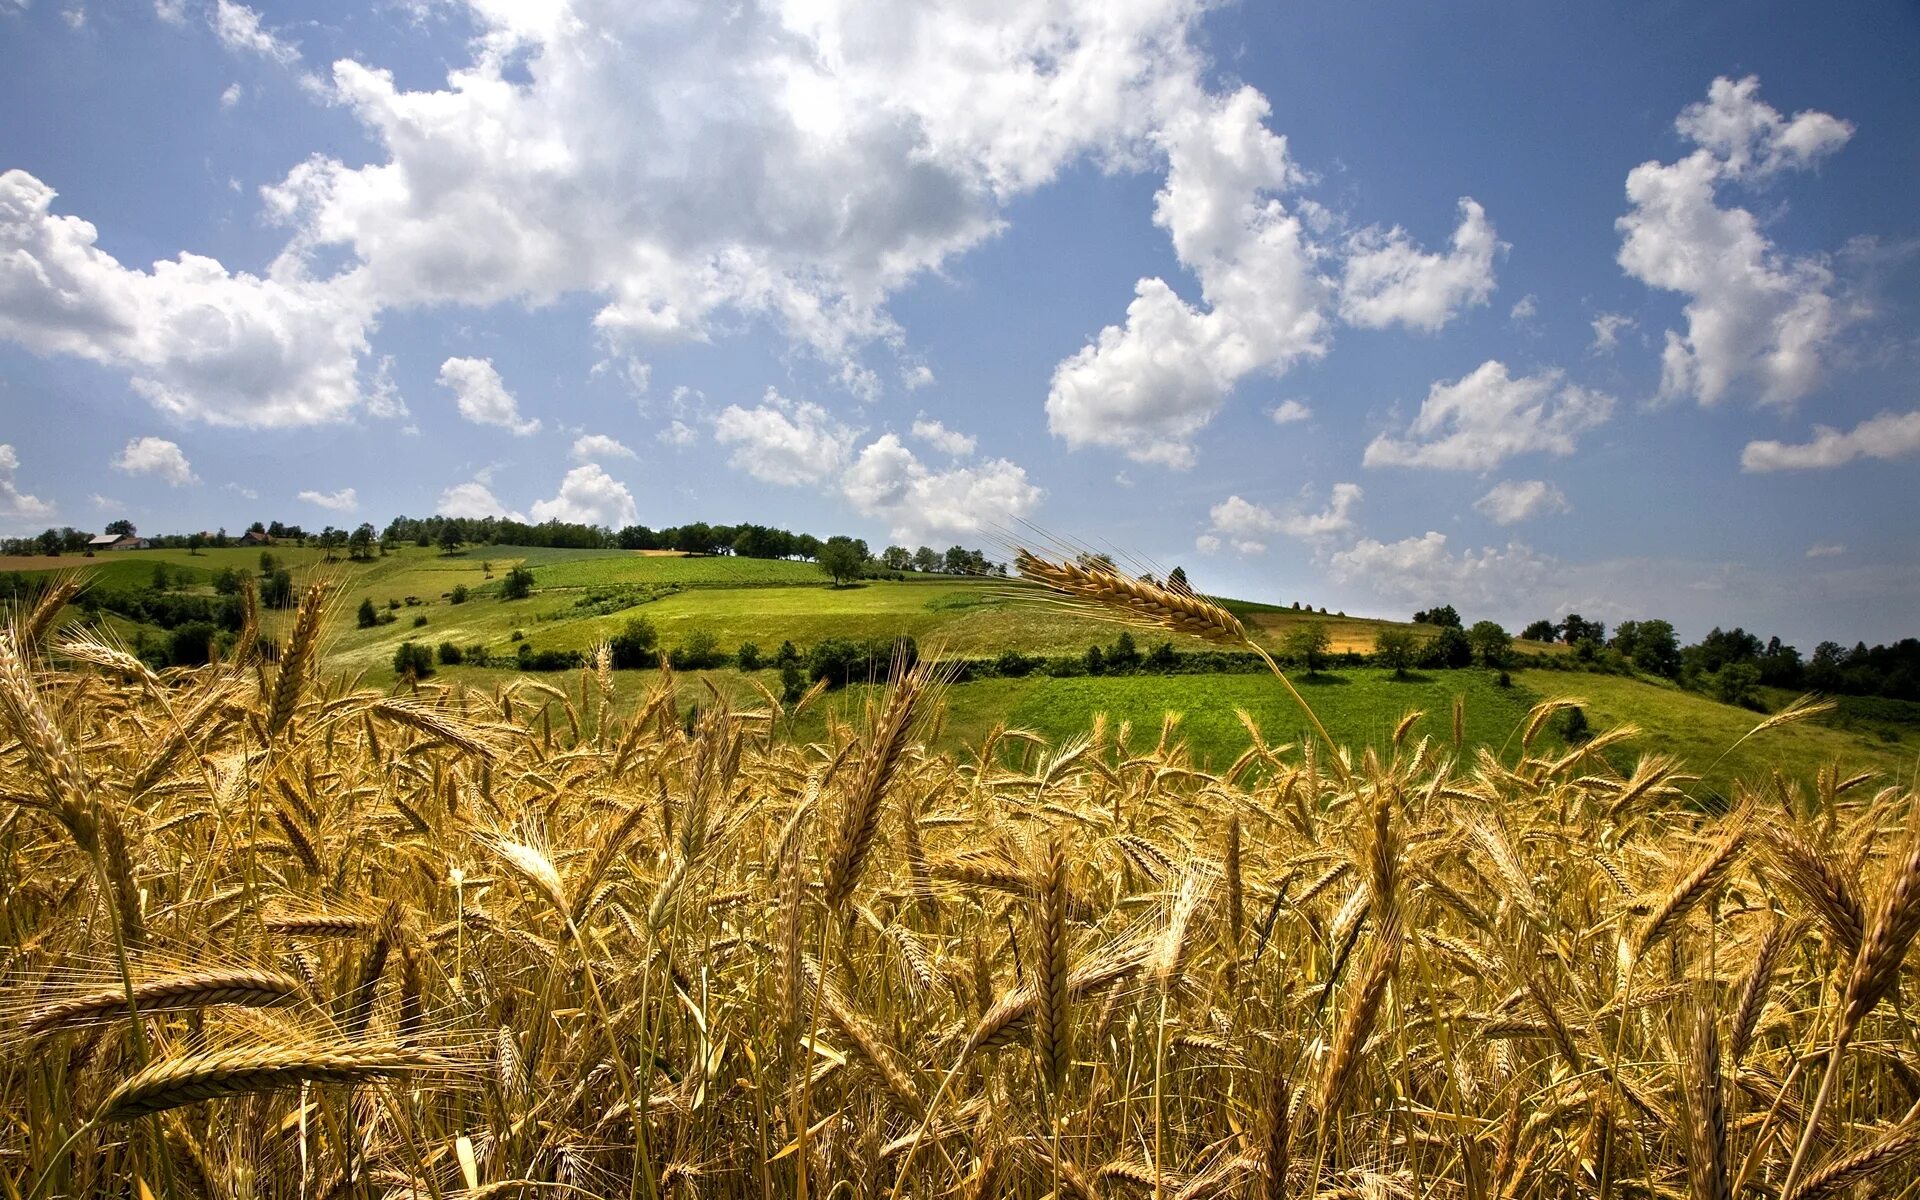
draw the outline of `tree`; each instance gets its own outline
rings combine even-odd
[[[527,598],[533,592],[534,574],[529,568],[522,566],[514,566],[502,581],[501,592],[503,600],[518,600]]]
[[[968,550],[960,546],[956,545],[949,548],[944,555],[944,570],[950,574],[961,575],[971,573],[974,565],[973,557]]]
[[[363,522],[348,536],[349,557],[357,561],[367,561],[372,559],[375,540],[375,530],[373,524]]]
[[[913,564],[913,556],[906,548],[897,545],[887,547],[882,556],[881,561],[888,570],[895,571],[904,571],[910,569]]]
[[[819,556],[819,564],[832,578],[837,587],[857,579],[862,575],[870,556],[866,543],[862,540],[841,536],[833,536],[822,546]]]
[[[357,611],[357,626],[362,629],[376,627],[379,623],[379,615],[370,597],[362,599]]]
[[[195,532],[188,535],[187,540],[187,547],[190,555],[199,556],[208,542],[208,535],[204,532]]]
[[[270,608],[284,608],[291,607],[293,600],[293,586],[291,573],[282,567],[272,571],[263,582],[260,595],[261,603]]]
[[[914,570],[924,573],[935,573],[939,571],[941,561],[937,552],[927,546],[922,545],[914,553],[912,563]]]
[[[1418,650],[1418,641],[1412,630],[1403,628],[1390,628],[1382,630],[1377,636],[1374,649],[1374,656],[1377,664],[1392,669],[1395,678],[1405,679],[1408,669],[1415,663]]]
[[[1451,604],[1417,612],[1413,616],[1412,621],[1417,624],[1425,624],[1446,628],[1462,629],[1462,620]]]
[[[122,518],[105,525],[104,533],[119,536],[136,536],[136,527],[132,521]]]
[[[259,557],[259,572],[263,579],[271,576],[278,567],[278,563],[274,554],[270,551],[263,550]]]
[[[1426,644],[1421,655],[1421,665],[1434,668],[1461,668],[1471,665],[1473,657],[1473,647],[1466,633],[1457,626],[1443,626],[1438,635]]]
[[[1192,590],[1183,567],[1176,565],[1169,574],[1166,581],[1168,589],[1180,594],[1192,595]]]
[[[452,521],[447,521],[442,524],[439,535],[438,544],[443,553],[450,555],[458,551],[462,545],[461,531],[457,523]]]
[[[1569,645],[1575,645],[1582,642],[1604,643],[1606,639],[1604,622],[1587,621],[1578,614],[1570,613],[1560,624],[1562,640]]]
[[[1288,632],[1283,640],[1283,648],[1288,657],[1304,663],[1308,677],[1315,675],[1325,660],[1331,641],[1326,625],[1318,621],[1309,621],[1296,626]]]
[[[428,677],[434,673],[434,652],[425,644],[406,640],[396,649],[392,663],[393,669],[398,676],[416,680]]]
[[[64,542],[62,536],[58,530],[50,528],[37,535],[36,543],[41,553],[48,556],[58,556],[61,552]]]
[[[469,590],[466,584],[456,584],[451,590],[449,596],[450,603],[456,605],[465,603],[469,597]]]
[[[754,642],[742,642],[736,654],[736,665],[741,671],[750,672],[760,670],[763,661],[760,649]]]
[[[642,616],[628,619],[621,632],[610,640],[611,664],[617,669],[638,669],[657,665],[657,630],[651,621]]]
[[[1511,648],[1512,638],[1502,626],[1490,620],[1481,620],[1473,625],[1466,633],[1472,652],[1485,666],[1496,668],[1504,665]]]
[[[1676,678],[1681,671],[1682,659],[1676,632],[1670,622],[1659,619],[1621,621],[1611,644],[1639,670],[1668,678]]]
[[[1558,628],[1552,621],[1543,619],[1534,621],[1525,627],[1520,636],[1526,640],[1545,643],[1552,643],[1558,639]]]
[[[325,561],[332,562],[337,551],[347,543],[346,532],[330,525],[324,527],[319,537]]]

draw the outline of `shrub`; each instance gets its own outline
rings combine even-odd
[[[390,597],[387,602],[387,607],[390,611],[397,610],[401,607],[399,599]]]
[[[494,660],[484,643],[476,643],[463,648],[462,655],[466,664],[478,667],[485,667],[493,664]]]
[[[784,640],[781,645],[776,655],[775,662],[782,666],[790,664],[797,664],[802,660],[794,643],[790,640]]]
[[[444,665],[460,665],[464,658],[464,653],[460,647],[449,641],[443,641],[439,646],[437,652],[438,661]]]
[[[743,671],[755,671],[761,668],[762,662],[761,650],[754,642],[743,642],[736,653],[736,666]]]
[[[364,598],[359,605],[357,612],[357,626],[362,629],[376,627],[379,623],[379,615],[370,598]]]
[[[203,621],[192,621],[173,628],[168,639],[168,659],[171,665],[187,667],[204,665],[211,661],[212,642],[215,630],[211,623]]]
[[[428,618],[424,615],[417,615],[412,622],[414,628],[425,627],[428,623]]]
[[[400,677],[425,678],[434,674],[433,652],[425,645],[411,641],[404,641],[396,649],[393,660],[393,669]]]
[[[241,589],[243,578],[240,572],[231,567],[225,567],[215,573],[212,580],[213,587],[217,593],[224,595],[236,595]]]
[[[1029,657],[1014,649],[1009,649],[1002,652],[994,662],[994,673],[1002,677],[1013,678],[1023,677],[1031,673],[1040,663],[1039,659]]]
[[[797,701],[805,692],[808,685],[807,678],[796,661],[787,661],[781,666],[782,701],[791,704]]]
[[[657,632],[652,622],[642,616],[628,619],[620,632],[610,640],[611,664],[617,669],[638,669],[657,665]]]
[[[503,600],[517,600],[526,598],[532,593],[534,581],[533,571],[523,566],[516,566],[509,571],[502,582],[501,595]]]
[[[1570,746],[1582,745],[1593,737],[1593,731],[1581,707],[1574,706],[1563,710],[1555,720],[1555,728],[1564,743]]]
[[[525,636],[524,631],[515,628],[510,635],[510,640],[517,643],[522,641]]]
[[[905,667],[911,667],[917,659],[917,647],[912,638],[902,638],[897,641],[877,640],[863,643],[831,637],[814,646],[808,654],[807,673],[811,679],[828,679],[830,687],[842,687],[854,682],[882,681],[887,678],[894,660],[897,656]]]
[[[1466,633],[1456,626],[1446,626],[1424,647],[1420,660],[1420,665],[1428,668],[1459,668],[1469,666],[1473,659],[1473,648]]]
[[[449,595],[450,603],[457,605],[465,603],[469,596],[469,590],[465,584],[457,584],[452,589]]]
[[[1105,673],[1105,654],[1098,645],[1089,646],[1084,656],[1084,664],[1086,673],[1090,675],[1100,675]]]
[[[668,659],[675,670],[706,669],[723,665],[726,659],[720,651],[717,638],[707,630],[695,630],[690,633],[685,642],[671,650]]]
[[[263,605],[270,608],[283,608],[290,607],[293,601],[293,585],[291,573],[285,569],[275,569],[264,579],[260,594],[260,600]]]
[[[1150,670],[1161,673],[1169,673],[1176,669],[1178,664],[1177,655],[1170,641],[1162,641],[1156,645],[1146,658],[1146,664]]]

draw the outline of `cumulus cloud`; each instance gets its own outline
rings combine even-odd
[[[1203,534],[1196,537],[1195,542],[1195,547],[1198,552],[1209,555],[1218,553],[1222,546],[1222,539],[1215,535]]]
[[[246,6],[229,0],[217,0],[209,14],[209,22],[222,45],[235,52],[256,54],[285,65],[296,63],[300,57],[297,47],[279,38],[263,27],[259,14]]]
[[[1757,77],[1714,80],[1707,100],[1684,109],[1675,127],[1699,148],[1675,163],[1645,162],[1626,177],[1630,211],[1615,223],[1624,239],[1617,260],[1628,275],[1648,285],[1686,295],[1687,332],[1667,330],[1662,358],[1662,397],[1692,396],[1713,405],[1740,385],[1765,404],[1788,405],[1810,392],[1819,378],[1824,353],[1849,318],[1832,297],[1833,272],[1818,258],[1782,255],[1747,208],[1721,206],[1716,195],[1723,185],[1764,183],[1785,169],[1807,169],[1846,143],[1854,127],[1825,113],[1806,111],[1788,120],[1759,98]]]
[[[1920,411],[1903,414],[1883,412],[1845,432],[1823,425],[1815,425],[1813,439],[1803,443],[1785,443],[1775,440],[1759,440],[1747,443],[1741,456],[1742,470],[1757,473],[1790,470],[1824,469],[1837,467],[1861,458],[1895,460],[1920,455]]]
[[[1156,197],[1154,221],[1169,233],[1180,261],[1198,276],[1205,308],[1189,305],[1162,278],[1139,279],[1123,325],[1106,326],[1092,343],[1056,366],[1046,403],[1050,430],[1073,447],[1107,445],[1141,461],[1185,468],[1194,462],[1193,436],[1211,419],[1240,380],[1255,371],[1279,372],[1302,357],[1318,356],[1327,350],[1325,306],[1331,285],[1318,273],[1300,221],[1276,196],[1305,179],[1288,156],[1286,139],[1264,128],[1270,105],[1255,89],[1244,88],[1230,95],[1209,100],[1171,118],[1156,140],[1169,159],[1166,183]]]
[[[1447,254],[1420,251],[1399,226],[1383,232],[1376,227],[1352,234],[1340,288],[1340,314],[1349,324],[1381,329],[1396,323],[1427,332],[1437,331],[1463,308],[1485,304],[1494,290],[1494,260],[1501,246],[1482,206],[1470,198],[1459,199],[1460,220]],[[1522,319],[1521,306],[1515,306],[1515,320]]]
[[[1524,296],[1511,307],[1508,318],[1514,325],[1526,328],[1531,328],[1538,315],[1538,297],[1530,293]]]
[[[820,483],[834,476],[846,465],[856,433],[833,419],[825,408],[813,402],[792,400],[768,387],[761,404],[751,409],[729,404],[715,419],[715,440],[733,448],[730,464],[763,482],[788,485]]]
[[[902,385],[910,392],[932,385],[936,382],[934,372],[924,364],[916,364],[902,369],[901,376]]]
[[[1816,543],[1808,548],[1804,556],[1810,559],[1841,556],[1847,551],[1847,545],[1839,543]]]
[[[1620,334],[1624,331],[1636,327],[1637,323],[1633,318],[1625,314],[1603,312],[1594,318],[1590,323],[1594,335],[1588,351],[1596,354],[1611,353],[1617,348]]]
[[[697,439],[697,433],[691,426],[680,420],[674,420],[656,435],[658,441],[676,448],[683,448],[694,443]]]
[[[1363,457],[1366,466],[1405,466],[1463,470],[1490,470],[1512,456],[1536,451],[1563,457],[1574,450],[1578,436],[1606,422],[1615,403],[1610,396],[1565,382],[1558,369],[1514,379],[1505,364],[1491,360],[1456,382],[1435,382],[1404,438],[1382,433],[1369,444]]]
[[[611,436],[601,434],[582,435],[573,442],[570,452],[572,458],[583,463],[592,461],[617,458],[634,459],[638,457],[635,451]]]
[[[888,522],[893,538],[911,542],[942,534],[971,534],[1028,515],[1043,497],[1042,489],[1031,483],[1023,467],[1002,458],[937,471],[926,466],[891,432],[866,446],[840,480],[841,491],[858,512]]]
[[[499,500],[491,489],[490,480],[483,474],[473,480],[453,485],[444,490],[437,501],[435,511],[437,515],[460,518],[504,517],[516,521],[525,521],[524,515],[512,510]]]
[[[470,422],[507,429],[517,436],[530,436],[542,427],[539,419],[522,419],[516,398],[508,391],[490,359],[455,357],[444,361],[438,372],[438,382],[454,391],[460,415]]]
[[[1363,496],[1362,488],[1352,483],[1340,483],[1333,486],[1327,507],[1322,512],[1280,511],[1247,501],[1236,494],[1211,508],[1209,516],[1212,534],[1228,536],[1242,553],[1261,553],[1267,548],[1259,538],[1270,535],[1281,535],[1301,540],[1314,540],[1352,529],[1351,509]],[[1214,548],[1218,548],[1219,540],[1216,536]]]
[[[1268,413],[1271,419],[1277,426],[1310,419],[1311,414],[1310,406],[1297,399],[1285,399]]]
[[[344,418],[362,401],[355,375],[373,310],[354,271],[321,282],[308,277],[298,259],[282,258],[265,277],[230,272],[214,259],[186,253],[144,271],[129,269],[97,247],[97,229],[83,219],[52,214],[55,190],[22,170],[0,173],[0,335],[36,353],[76,356],[126,370],[137,393],[174,418],[234,426],[291,426]]]
[[[1571,505],[1558,487],[1543,480],[1516,481],[1508,480],[1499,483],[1474,503],[1474,509],[1500,526],[1512,525],[1538,516],[1571,511]]]
[[[151,436],[145,436],[130,440],[110,465],[116,470],[131,474],[155,475],[171,486],[177,487],[199,482],[181,448],[173,441]]]
[[[1367,537],[1328,558],[1329,573],[1337,583],[1359,585],[1385,598],[1406,602],[1428,603],[1434,596],[1444,596],[1457,606],[1507,609],[1534,591],[1551,576],[1556,562],[1515,541],[1503,549],[1490,547],[1456,553],[1449,549],[1447,535],[1431,530],[1424,535],[1390,543]]]
[[[229,85],[222,93],[219,99],[221,108],[230,110],[236,106],[242,98],[244,93],[242,87],[237,81]]]
[[[356,511],[359,505],[356,491],[352,486],[329,493],[312,490],[303,490],[297,493],[297,499],[332,511],[346,513]]]
[[[913,436],[940,451],[954,458],[967,457],[973,453],[977,444],[975,437],[948,428],[936,420],[922,418],[916,420],[912,427]]]
[[[532,503],[529,516],[536,522],[551,520],[589,524],[615,529],[634,524],[639,514],[633,496],[627,487],[607,474],[598,464],[591,463],[570,469],[562,480],[558,493],[554,498]]]
[[[24,520],[31,520],[49,517],[56,511],[53,504],[20,490],[15,478],[19,465],[19,456],[12,445],[0,443],[0,518]]]

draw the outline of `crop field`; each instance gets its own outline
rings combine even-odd
[[[622,698],[609,671],[353,691],[321,654],[324,589],[312,589],[273,657],[157,673],[39,606],[0,632],[0,1023],[0,1173],[16,1196],[1142,1196],[1563,1196],[1904,1194],[1916,1185],[1908,1015],[1896,997],[1920,918],[1920,839],[1909,829],[1910,785],[1845,767],[1810,780],[1760,771],[1716,805],[1690,802],[1686,762],[1605,735],[1570,749],[1549,734],[1563,702],[1523,705],[1521,688],[1470,691],[1464,733],[1487,750],[1456,751],[1448,678],[1398,684],[1390,704],[1349,683],[1301,684],[1311,716],[1274,676],[1219,679],[993,681],[977,693],[991,726],[924,667],[880,687],[784,703],[709,690],[697,711],[669,673]],[[1141,685],[1193,689],[1160,698],[1231,701],[1257,717],[1231,762],[1169,737]],[[1805,728],[1793,709],[1728,731],[1764,756]],[[948,708],[946,736],[971,723],[957,752],[927,744]],[[1224,739],[1208,714],[1174,729]],[[1166,621],[1195,620],[1160,593]]]

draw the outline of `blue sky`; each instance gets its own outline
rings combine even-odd
[[[980,543],[1014,520],[1187,572],[1210,591],[1390,616],[1446,601],[1474,616],[1667,616],[1689,636],[1732,622],[1800,643],[1919,633],[1920,215],[1920,18],[1910,4],[1844,6],[1209,4],[1155,0],[887,5],[376,0],[371,6],[184,0],[0,0],[0,435],[0,533],[131,517],[144,529],[342,524],[437,511],[648,524],[746,520],[916,544]]]

